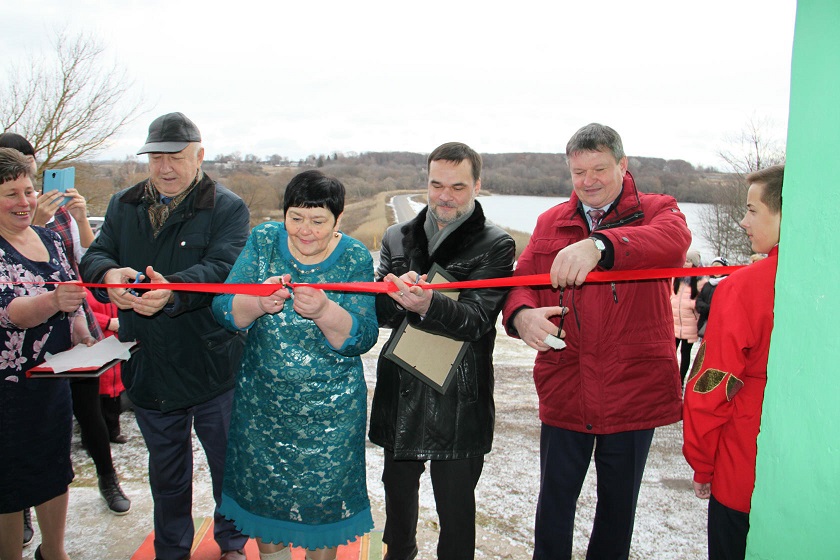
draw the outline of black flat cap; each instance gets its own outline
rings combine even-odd
[[[137,153],[138,155],[148,153],[176,153],[182,151],[190,142],[201,142],[201,136],[199,130],[193,122],[180,112],[174,112],[159,117],[151,123],[145,145]]]

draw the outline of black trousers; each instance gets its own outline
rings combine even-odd
[[[437,560],[470,560],[474,558],[475,548],[475,504],[474,491],[483,469],[484,455],[460,460],[430,460],[430,473],[440,525],[440,533],[437,550]],[[387,560],[409,560],[417,551],[416,534],[419,505],[419,487],[420,477],[425,469],[425,460],[395,460],[393,453],[386,450],[382,480],[385,488],[386,518],[383,540],[388,546]]]
[[[693,343],[683,339],[676,338],[676,348],[680,349],[680,343],[682,343],[682,348],[680,352],[680,374],[681,380],[684,384],[686,376],[691,364],[691,351]]]
[[[540,445],[541,467],[540,491],[536,515],[534,560],[563,560],[572,558],[574,522],[578,498],[594,451],[597,480],[597,503],[594,521],[586,558],[593,560],[616,560],[628,558],[634,526],[635,512],[640,486],[654,430],[632,431],[606,435],[596,435],[571,431],[542,424]]]
[[[110,440],[121,434],[120,420],[121,408],[121,397],[111,397],[107,395],[100,395],[100,402],[103,418],[105,422]]]
[[[708,551],[710,560],[744,560],[745,556],[747,535],[749,530],[749,514],[732,509],[718,502],[712,494],[709,501],[708,518]]]
[[[154,504],[154,541],[155,555],[158,560],[188,559],[195,532],[192,511],[193,489],[193,458],[192,435],[194,431],[205,453],[210,472],[213,495],[216,506],[214,510],[214,538],[222,551],[243,549],[249,538],[237,530],[233,521],[221,515],[218,508],[221,502],[226,452],[234,390],[232,389],[208,401],[188,408],[165,412],[134,407],[137,422],[149,452],[149,481]]]
[[[112,457],[108,429],[102,414],[99,393],[99,379],[95,378],[73,379],[70,384],[73,404],[73,411],[80,428],[82,441],[95,465],[97,475],[101,477],[115,472]]]

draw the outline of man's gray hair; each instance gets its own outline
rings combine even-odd
[[[625,157],[622,141],[620,136],[613,128],[597,123],[591,123],[577,130],[568,142],[566,148],[566,156],[568,157],[580,152],[589,151],[610,151],[617,162]]]

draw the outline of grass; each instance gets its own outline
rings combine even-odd
[[[388,227],[394,223],[394,213],[389,203],[392,197],[397,194],[408,194],[414,191],[389,191],[376,194],[373,198],[352,203],[346,206],[342,220],[341,230],[364,244],[371,250],[379,250],[382,235]]]

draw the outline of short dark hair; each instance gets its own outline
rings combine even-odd
[[[437,147],[429,156],[427,162],[427,173],[432,162],[442,160],[452,162],[458,164],[467,159],[471,164],[473,179],[476,182],[480,179],[482,166],[482,158],[477,152],[464,143],[456,142],[448,142]]]
[[[284,217],[289,209],[293,207],[309,208],[324,207],[328,209],[336,219],[340,216],[344,209],[345,197],[345,187],[337,178],[327,176],[317,170],[307,170],[293,177],[285,189],[283,208]]]
[[[611,152],[617,162],[624,158],[625,154],[622,141],[620,136],[613,128],[597,123],[591,123],[577,130],[567,143],[566,150],[567,157],[586,150],[590,152],[607,150]]]
[[[9,148],[13,148],[27,156],[35,157],[35,150],[29,141],[19,134],[10,132],[5,132],[0,135],[0,147]]]
[[[0,147],[0,184],[16,180],[22,176],[31,177],[31,165],[23,153],[16,149],[7,147]]]
[[[768,208],[772,213],[777,214],[781,212],[782,198],[782,192],[784,173],[784,164],[778,164],[751,173],[746,176],[746,180],[748,184],[758,183],[763,185],[763,187],[760,199]]]

